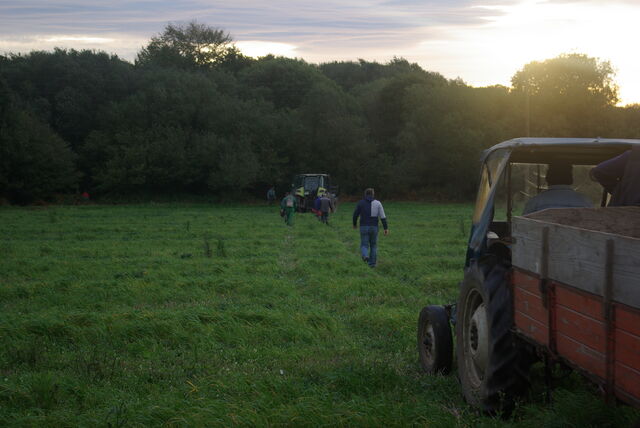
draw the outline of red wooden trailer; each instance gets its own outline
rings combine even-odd
[[[593,166],[631,150],[636,154],[640,147],[640,140],[567,138],[517,138],[493,146],[483,154],[479,187],[466,256],[464,274],[456,304],[424,306],[418,318],[417,345],[421,365],[427,373],[450,373],[453,369],[453,340],[450,324],[454,325],[457,374],[466,402],[488,413],[509,412],[529,386],[529,369],[539,355],[545,359],[546,379],[550,379],[551,362],[561,362],[581,372],[602,387],[607,396],[640,407],[640,207],[607,207],[608,193],[590,177]],[[523,217],[513,213],[527,212],[527,204],[543,190],[551,164],[571,165],[573,186],[599,208],[569,208],[547,209]]]
[[[579,371],[598,384],[609,397],[616,397],[632,405],[640,406],[640,207],[619,207],[615,208],[573,209],[550,209],[524,217],[514,217],[512,224],[512,269],[511,281],[516,333],[530,342],[552,359],[559,360]]]

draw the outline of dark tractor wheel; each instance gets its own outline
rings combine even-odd
[[[458,374],[465,399],[470,404],[486,412],[509,414],[513,407],[516,398],[524,393],[528,386],[528,373],[532,359],[517,343],[512,331],[514,322],[511,290],[507,283],[508,267],[498,261],[490,265],[472,265],[465,273],[465,277],[461,287],[457,309],[456,336]]]
[[[438,373],[447,374],[451,371],[452,365],[453,344],[451,330],[447,313],[443,306],[425,306],[420,313],[418,322],[417,339],[417,344],[420,362],[421,366],[427,373],[434,374]]]

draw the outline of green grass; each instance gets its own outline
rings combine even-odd
[[[606,407],[590,384],[575,375],[559,382],[552,405],[544,405],[544,384],[538,368],[534,373],[534,385],[528,401],[518,406],[512,418],[506,420],[479,415],[463,402],[455,376],[426,376],[419,371],[415,346],[416,320],[422,305],[454,302],[461,277],[471,206],[388,202],[385,206],[392,234],[380,238],[378,267],[371,271],[358,256],[358,233],[351,228],[350,214],[354,205],[344,204],[326,227],[307,214],[296,216],[294,228],[284,226],[274,207],[190,205],[96,206],[0,209],[0,426],[273,426],[455,426],[574,427],[627,426],[640,414],[626,406]]]

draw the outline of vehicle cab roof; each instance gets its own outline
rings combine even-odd
[[[566,161],[576,165],[593,165],[613,157],[635,146],[640,146],[640,140],[636,139],[568,138],[537,138],[528,137],[511,139],[498,144],[485,151],[483,155],[483,162],[495,152],[505,150],[511,153],[510,161],[516,163],[548,163],[552,161]]]

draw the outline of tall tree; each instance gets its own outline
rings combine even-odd
[[[522,97],[522,102],[528,104],[526,111],[530,112],[530,131],[532,135],[549,136],[602,135],[607,125],[603,119],[607,108],[613,107],[618,102],[617,87],[613,79],[614,71],[610,63],[582,54],[564,54],[541,62],[535,61],[527,64],[513,76],[512,83],[515,94]]]
[[[184,25],[169,23],[161,34],[152,38],[150,42],[138,55],[136,61],[136,65],[147,65],[170,66],[186,69],[201,68],[210,68],[223,62],[228,55],[237,60],[238,53],[233,45],[231,36],[221,29],[205,25],[196,21],[192,21]]]
[[[557,57],[540,62],[536,61],[527,64],[512,77],[513,88],[517,91],[528,91],[530,95],[561,97],[569,97],[586,98],[595,105],[605,106],[614,105],[618,100],[617,92],[618,88],[613,79],[615,73],[609,61],[602,61],[583,54],[562,54]]]

